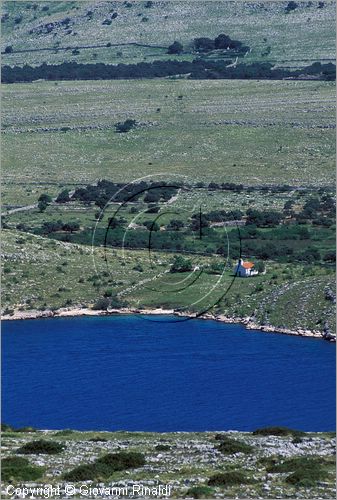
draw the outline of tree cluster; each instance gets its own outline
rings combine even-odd
[[[241,41],[236,40],[232,40],[228,35],[224,34],[220,34],[214,39],[212,39],[205,37],[194,38],[194,47],[195,51],[204,53],[209,52],[215,50],[223,49],[227,50],[228,49],[234,50],[238,52],[244,53],[249,51],[249,47],[244,45]]]
[[[72,233],[79,230],[81,228],[80,227],[79,223],[75,222],[63,222],[60,220],[56,221],[44,222],[42,226],[42,233],[46,235],[51,234],[51,233],[61,231],[68,232]]]
[[[93,202],[102,209],[112,197],[114,202],[133,202],[138,201],[142,196],[145,203],[156,203],[160,201],[167,201],[177,193],[178,186],[172,186],[165,182],[148,182],[142,181],[138,183],[126,184],[116,183],[105,180],[101,180],[95,185],[88,185],[84,188],[77,188],[71,198],[72,199],[81,201],[85,203]]]
[[[273,64],[259,62],[248,64],[239,64],[235,66],[228,67],[228,61],[196,59],[192,61],[181,61],[173,60],[146,62],[142,62],[135,64],[125,64],[111,65],[102,63],[82,64],[74,62],[67,62],[57,65],[49,65],[45,63],[39,66],[34,67],[27,65],[21,66],[3,66],[1,77],[2,83],[30,82],[40,79],[55,81],[60,80],[88,80],[135,79],[144,78],[149,79],[188,74],[190,79],[264,79],[281,80],[285,78],[302,79],[310,76],[322,80],[335,80],[335,65],[331,63],[326,64],[316,63],[299,70],[292,70],[284,68],[273,68]]]

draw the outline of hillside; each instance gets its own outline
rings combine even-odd
[[[2,51],[8,46],[13,48],[13,53],[3,55],[3,64],[15,65],[50,63],[60,63],[66,61],[120,63],[127,63],[169,58],[166,48],[176,40],[183,44],[184,53],[174,58],[189,59],[196,56],[192,52],[192,40],[197,37],[213,37],[224,33],[250,47],[244,62],[269,61],[278,66],[301,67],[316,61],[326,62],[333,61],[335,56],[335,2],[328,0],[322,2],[316,1],[298,1],[294,10],[287,9],[288,1],[244,2],[240,1],[184,2],[170,1],[116,2],[94,1],[46,2],[2,2]],[[215,53],[212,57],[223,57],[222,53]]]
[[[26,233],[5,230],[3,246],[3,281],[4,291],[2,305],[7,318],[15,312],[53,311],[61,308],[72,309],[91,307],[110,294],[109,290],[117,293],[129,308],[138,309],[175,309],[186,313],[205,310],[221,299],[218,305],[209,309],[210,317],[225,315],[238,321],[250,319],[258,327],[262,325],[302,332],[308,334],[312,331],[323,332],[327,326],[333,332],[335,326],[334,303],[327,292],[334,290],[334,276],[329,268],[321,268],[317,266],[279,264],[269,261],[266,274],[247,280],[238,278],[230,288],[233,278],[230,266],[223,276],[206,272],[197,280],[178,293],[165,290],[161,293],[156,292],[171,283],[173,289],[178,278],[176,274],[166,274],[173,259],[172,253],[155,252],[152,261],[148,259],[147,251],[129,251],[111,250],[107,256],[109,265],[107,266],[103,249],[97,247],[92,254],[90,247],[51,240]],[[198,257],[196,262],[206,268],[211,264],[224,262],[220,256]],[[189,273],[179,275],[187,279]]]
[[[3,191],[2,204],[7,205],[28,205],[37,200],[38,193],[46,189],[51,194],[58,193],[60,184],[68,187],[95,182],[100,178],[126,182],[142,176],[168,171],[172,174],[182,174],[195,181],[212,182],[233,182],[248,185],[278,184],[325,186],[334,185],[335,137],[335,107],[333,82],[315,82],[195,81],[158,79],[147,81],[82,82],[40,82],[29,85],[18,84],[3,86],[3,151]],[[133,118],[139,125],[127,134],[116,134],[115,123]]]

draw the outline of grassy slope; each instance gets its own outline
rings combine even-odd
[[[2,442],[6,450],[3,454],[3,458],[14,455],[18,447],[30,441],[42,438],[52,442],[59,442],[67,446],[60,455],[26,455],[30,463],[44,465],[44,476],[36,483],[63,484],[59,474],[70,470],[79,463],[85,464],[104,454],[124,450],[136,451],[145,454],[147,465],[138,469],[113,473],[109,481],[115,486],[128,484],[132,490],[132,481],[139,482],[145,486],[164,484],[172,484],[172,497],[183,498],[190,487],[207,485],[207,480],[216,473],[238,470],[255,479],[254,483],[212,488],[208,491],[207,498],[277,498],[293,497],[312,498],[333,498],[335,485],[334,476],[334,439],[332,433],[307,433],[300,443],[292,444],[292,437],[255,436],[249,433],[222,433],[231,438],[238,439],[255,447],[251,454],[223,455],[216,449],[219,443],[214,438],[214,433],[169,433],[171,434],[116,432],[78,432],[74,431],[46,432],[2,432]],[[327,474],[324,482],[317,483],[307,488],[303,487],[297,488],[284,482],[290,471],[285,474],[266,474],[266,457],[275,456],[277,461],[282,461],[286,457],[315,457],[320,456],[322,465]],[[156,449],[160,446],[166,445],[166,450]],[[95,442],[91,439],[101,439],[101,442]],[[265,462],[260,462],[263,457]]]
[[[190,283],[186,275],[165,274],[155,278],[169,268],[172,255],[157,252],[154,256],[154,268],[152,268],[146,251],[127,251],[123,260],[121,251],[108,251],[108,269],[101,248],[96,248],[93,257],[89,248],[50,240],[13,231],[6,230],[3,246],[4,260],[4,281],[3,307],[28,309],[55,308],[72,305],[91,305],[111,287],[122,295],[132,307],[147,307],[182,308],[186,311],[200,311],[215,303],[223,294],[232,281],[231,272],[226,272],[223,278],[205,273],[192,285],[177,293],[181,286],[176,284],[185,278]],[[238,278],[217,307],[210,311],[237,317],[255,316],[258,323],[295,329],[309,329],[322,331],[325,321],[334,329],[333,303],[325,298],[324,290],[326,286],[333,290],[334,277],[330,270],[317,267],[288,265],[268,263],[266,275],[247,280]],[[197,258],[195,264],[207,264],[211,258]],[[134,266],[141,263],[144,272],[135,271]],[[206,296],[213,287],[213,292]]]
[[[94,182],[101,177],[117,181],[129,181],[145,175],[168,171],[187,175],[190,181],[241,182],[245,184],[262,184],[325,185],[334,183],[333,165],[335,152],[334,125],[334,84],[323,82],[192,81],[153,80],[148,81],[80,82],[58,84],[43,82],[26,85],[5,86],[3,98],[3,134],[4,204],[29,204],[37,198],[36,189],[43,190],[47,182],[52,195],[59,191],[59,185]],[[141,126],[127,134],[115,134],[114,123],[128,118],[134,118]],[[60,131],[60,127],[71,127],[67,132]]]
[[[318,9],[318,1],[308,2],[297,2],[299,7],[294,11],[286,15],[287,1],[269,1],[256,3],[237,1],[227,1],[197,2],[191,1],[154,1],[152,8],[145,8],[145,1],[132,2],[131,9],[122,2],[33,2],[39,7],[35,10],[26,8],[29,2],[3,2],[3,12],[9,13],[9,19],[3,25],[3,47],[10,44],[16,49],[25,48],[54,47],[57,42],[62,47],[96,44],[137,42],[168,47],[175,39],[183,43],[186,50],[190,51],[189,44],[194,37],[203,36],[214,37],[220,33],[225,32],[235,39],[241,40],[252,48],[252,52],[246,57],[247,61],[263,60],[267,58],[278,64],[297,67],[319,60],[333,59],[335,55],[335,3],[329,0],[325,0],[323,9]],[[73,56],[70,51],[64,52],[39,52],[27,54],[15,54],[3,57],[3,64],[39,64],[43,62],[59,63],[65,60],[76,60],[82,62],[98,61],[111,63],[126,62],[136,62],[167,57],[165,49],[151,48],[122,47],[118,48],[81,50],[79,55]],[[37,34],[28,32],[42,24],[59,21],[69,16],[71,33],[68,28],[63,26],[57,27],[49,34]],[[103,20],[110,17],[114,11],[119,15],[110,25],[102,25]],[[90,21],[85,14],[89,11],[94,12]],[[22,16],[21,24],[15,24],[15,18]],[[271,47],[268,57],[261,55],[266,52],[267,47]],[[45,5],[50,6],[48,11],[42,10]]]

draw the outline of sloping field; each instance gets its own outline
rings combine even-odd
[[[223,276],[204,273],[189,286],[181,287],[176,285],[188,277],[189,273],[175,274],[167,273],[174,255],[157,251],[151,263],[147,251],[126,251],[124,257],[121,250],[109,250],[107,254],[108,268],[105,261],[103,249],[96,248],[93,257],[90,247],[55,241],[33,235],[5,229],[3,248],[3,309],[31,310],[56,309],[62,307],[82,307],[91,306],[104,296],[111,289],[134,308],[150,308],[179,309],[183,311],[201,312],[214,304],[224,295],[218,306],[211,308],[210,312],[238,318],[252,317],[256,323],[295,330],[308,329],[323,332],[325,325],[334,331],[335,324],[334,305],[327,295],[326,290],[334,291],[334,276],[330,269],[304,265],[267,263],[267,273],[248,280],[237,278],[229,289],[233,279],[232,273],[229,269]],[[205,267],[212,262],[222,262],[221,257],[198,257],[197,262]]]
[[[59,186],[94,182],[101,178],[126,182],[146,175],[166,172],[184,174],[193,182],[230,182],[248,184],[330,185],[334,183],[335,134],[334,101],[334,84],[329,82],[259,81],[196,81],[158,79],[149,81],[59,82],[44,82],[3,86],[3,138],[4,204],[28,204],[37,201],[33,191],[49,184],[50,195],[60,191]],[[136,119],[137,127],[127,133],[116,133],[115,124],[126,119]]]
[[[335,2],[299,1],[295,10],[287,12],[288,1],[243,2],[239,1],[173,1],[108,2],[104,1],[52,2],[3,2],[3,37],[2,48],[12,44],[14,52],[3,57],[3,64],[40,64],[44,62],[60,63],[66,61],[91,62],[95,61],[111,63],[129,62],[167,58],[166,49],[175,39],[184,45],[185,54],[181,57],[191,57],[191,43],[194,37],[214,37],[221,33],[225,33],[251,47],[251,52],[245,57],[245,61],[269,60],[278,65],[300,67],[315,61],[329,61],[335,58]],[[22,49],[31,51],[23,53],[14,53]],[[142,46],[123,45],[131,42]],[[73,48],[78,48],[79,53],[73,54]],[[118,45],[106,48],[107,43]],[[51,49],[46,51],[35,51],[43,48]]]

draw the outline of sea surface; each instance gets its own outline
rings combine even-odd
[[[176,322],[150,321],[138,315],[108,317],[64,318],[2,322],[2,421],[14,426],[32,426],[44,429],[159,431],[252,430],[261,426],[282,425],[307,431],[329,431],[335,429],[335,345],[322,340],[245,330],[242,326],[201,320]]]

